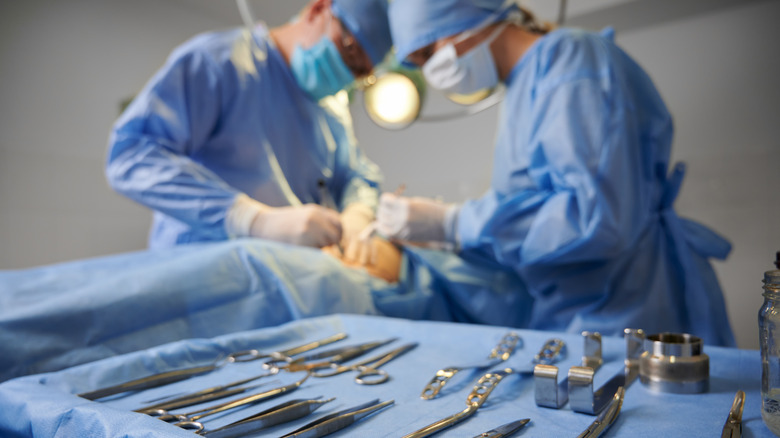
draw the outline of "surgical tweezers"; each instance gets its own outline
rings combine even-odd
[[[335,397],[325,400],[311,399],[307,400],[295,399],[273,407],[243,419],[213,430],[205,430],[202,422],[183,422],[176,424],[181,428],[189,430],[195,430],[198,434],[212,438],[227,438],[240,437],[251,434],[266,428],[296,420],[309,415],[328,402],[335,400]]]
[[[394,403],[394,400],[389,400],[381,403],[376,399],[358,406],[327,415],[307,424],[302,427],[282,436],[281,438],[316,438],[328,435],[345,428],[366,417]]]
[[[215,387],[193,393],[162,402],[137,409],[134,412],[149,414],[161,411],[169,411],[212,401],[244,393],[265,385],[264,384],[242,387],[233,387],[255,379],[253,378],[218,387]]]
[[[490,430],[472,438],[505,438],[510,436],[518,431],[524,427],[531,419],[523,419],[508,423]]]
[[[742,438],[742,420],[745,397],[744,391],[740,390],[736,394],[734,400],[725,424],[723,428],[721,438]]]
[[[282,351],[265,354],[253,349],[232,353],[226,357],[218,360],[209,365],[187,368],[160,373],[92,391],[78,394],[78,396],[89,400],[94,400],[130,391],[135,391],[153,388],[188,379],[197,376],[209,373],[229,363],[250,361],[268,357],[279,359],[287,358],[348,337],[343,332],[339,334],[320,340]],[[272,370],[273,374],[278,370]]]
[[[235,400],[212,406],[184,414],[172,414],[164,410],[158,410],[156,411],[147,413],[167,422],[171,422],[175,421],[182,423],[195,422],[205,417],[223,412],[239,407],[247,406],[259,403],[268,399],[276,397],[293,391],[302,385],[309,377],[311,373],[307,373],[301,380],[281,387],[255,394]]]

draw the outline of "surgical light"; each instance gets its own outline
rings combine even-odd
[[[424,91],[424,87],[419,87],[410,76],[397,71],[391,71],[378,76],[373,84],[366,88],[364,94],[364,104],[367,112],[372,121],[382,127],[389,129],[398,129],[408,126],[418,118],[421,110]]]

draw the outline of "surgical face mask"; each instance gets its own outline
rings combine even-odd
[[[312,98],[317,101],[327,96],[335,94],[355,80],[354,76],[344,62],[337,48],[327,35],[327,30],[324,36],[314,45],[307,49],[297,46],[294,50],[291,62],[292,72],[299,86]]]
[[[437,50],[423,66],[422,71],[427,81],[432,87],[448,94],[463,95],[470,95],[481,91],[494,89],[498,85],[499,79],[495,63],[489,46],[507,25],[502,24],[485,40],[458,58],[455,47],[456,43],[462,41],[471,36],[474,32],[469,32],[455,42],[451,42]]]

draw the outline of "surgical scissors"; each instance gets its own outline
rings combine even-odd
[[[102,388],[92,391],[78,394],[78,396],[89,400],[94,400],[126,392],[149,389],[184,380],[197,376],[209,373],[224,366],[229,363],[240,362],[246,362],[269,357],[277,359],[287,358],[343,339],[348,336],[344,333],[340,333],[329,337],[286,350],[264,354],[255,349],[247,350],[231,353],[224,358],[218,359],[213,364],[170,371],[156,374],[142,378],[132,380],[116,385]],[[271,374],[275,374],[279,370],[271,370]]]
[[[378,368],[399,356],[417,347],[417,342],[404,345],[389,352],[373,357],[352,365],[347,365],[331,364],[331,370],[327,371],[315,371],[311,374],[315,377],[328,377],[351,371],[357,371],[358,375],[355,378],[355,383],[363,385],[372,385],[384,383],[390,379],[389,374],[385,371]]]

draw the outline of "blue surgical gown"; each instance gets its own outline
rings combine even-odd
[[[348,108],[345,103],[334,97],[315,102],[299,88],[288,66],[263,26],[252,29],[236,29],[199,35],[177,48],[117,121],[110,136],[106,175],[114,190],[156,211],[149,242],[152,248],[192,242],[224,240],[228,238],[225,228],[226,213],[240,191],[272,207],[322,202],[319,184],[323,180],[341,209],[356,201],[375,207],[381,175],[380,170],[357,149]]]
[[[600,34],[563,28],[540,38],[520,59],[505,82],[507,86],[495,151],[491,188],[481,198],[465,202],[458,214],[457,233],[463,252],[487,256],[518,271],[534,300],[530,329],[578,331],[590,330],[617,335],[624,327],[643,328],[647,333],[686,332],[702,337],[706,343],[733,346],[735,342],[726,313],[723,295],[708,257],[726,258],[731,245],[706,227],[678,216],[672,206],[682,181],[684,166],[668,170],[673,132],[672,118],[654,85],[642,68],[612,42],[611,30]]]

